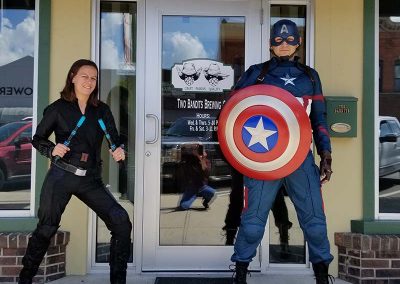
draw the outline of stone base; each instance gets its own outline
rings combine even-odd
[[[26,250],[29,238],[31,237],[31,233],[26,233],[23,232],[19,233],[0,233],[0,282],[18,282],[18,276],[22,266],[22,259]],[[69,241],[70,236],[69,232],[58,231],[51,241],[50,245],[44,258],[34,279],[34,283],[43,283],[55,280],[65,276],[65,255],[66,247]]]
[[[338,263],[339,269],[338,274],[339,278],[352,283],[363,284],[400,283],[400,236],[396,235],[366,235],[355,233],[335,233],[335,243],[338,247],[339,258]]]

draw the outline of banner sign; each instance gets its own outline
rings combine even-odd
[[[176,64],[173,66],[171,71],[172,75],[172,84],[175,88],[180,89],[185,92],[222,92],[225,90],[229,90],[233,87],[234,81],[234,71],[232,67],[224,65],[220,62],[207,59],[196,59],[185,61],[181,64]]]

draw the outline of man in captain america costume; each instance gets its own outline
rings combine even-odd
[[[264,63],[251,66],[242,76],[235,86],[235,91],[256,84],[266,84],[275,86],[288,91],[299,100],[309,115],[315,145],[321,160],[319,170],[316,165],[311,150],[299,168],[287,176],[274,180],[261,180],[244,176],[245,195],[248,199],[241,216],[241,222],[231,260],[236,263],[235,284],[246,284],[246,277],[249,264],[255,255],[264,233],[268,215],[278,191],[283,184],[286,188],[288,194],[295,206],[300,225],[302,229],[309,248],[309,258],[315,274],[317,284],[329,283],[332,277],[328,273],[328,267],[333,258],[330,252],[330,246],[327,235],[327,228],[321,192],[321,185],[330,180],[332,172],[331,167],[331,151],[330,138],[327,130],[326,109],[319,77],[315,70],[299,62],[295,54],[300,45],[302,40],[295,23],[285,19],[277,22],[272,27],[270,39],[270,49],[272,58]],[[265,146],[268,151],[268,143],[273,143],[267,136]]]

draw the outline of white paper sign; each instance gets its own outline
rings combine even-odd
[[[171,71],[172,75],[172,85],[176,88],[186,92],[222,92],[225,90],[230,90],[234,83],[234,71],[232,67],[224,65],[220,62],[207,59],[196,59],[185,61],[181,64],[176,64],[173,66]]]

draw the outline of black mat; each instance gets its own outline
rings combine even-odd
[[[227,278],[215,278],[199,277],[193,278],[195,277],[157,277],[155,281],[155,284],[232,284],[232,279],[231,277]]]

